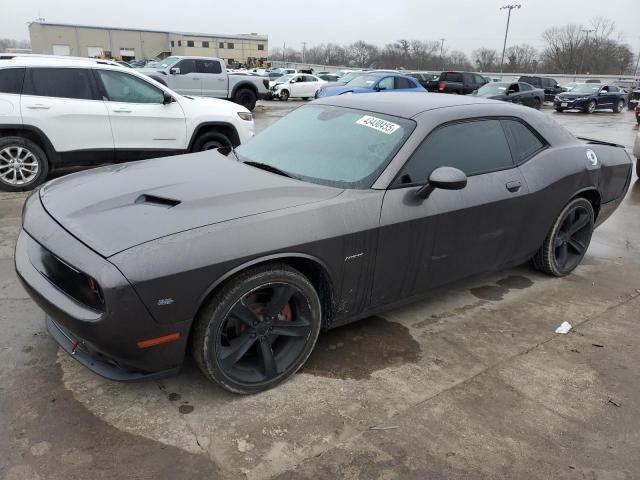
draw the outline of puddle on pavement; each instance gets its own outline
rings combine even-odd
[[[523,276],[513,275],[497,281],[495,285],[487,285],[470,289],[470,292],[476,297],[483,300],[494,301],[498,301],[503,300],[504,296],[512,290],[521,290],[531,287],[534,283],[528,278]]]
[[[349,325],[331,330],[321,335],[312,354],[300,372],[332,378],[351,379],[359,380],[369,378],[373,372],[395,365],[413,362],[417,362],[420,356],[420,348],[405,326],[394,322],[390,322],[380,317],[369,317]]]
[[[430,315],[429,317],[423,320],[412,325],[413,328],[422,328],[438,322],[439,320],[454,317],[465,313],[483,305],[488,302],[485,300],[479,300],[470,304],[461,306],[454,309],[450,311],[447,311]]]

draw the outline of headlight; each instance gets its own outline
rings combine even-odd
[[[586,96],[584,97],[579,97],[574,100],[577,100],[579,101],[586,100],[590,97],[586,97]]]
[[[253,119],[252,113],[246,112],[237,112],[237,115],[243,120],[248,121],[252,121]]]

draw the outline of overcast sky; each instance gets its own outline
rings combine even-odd
[[[512,0],[368,0],[357,2],[342,0],[229,0],[183,0],[172,2],[152,0],[38,0],[0,0],[0,37],[28,39],[27,23],[40,15],[47,21],[54,22],[227,34],[256,32],[268,34],[271,47],[284,44],[299,49],[304,40],[310,45],[326,42],[348,43],[361,39],[380,46],[401,38],[427,40],[446,38],[445,48],[470,52],[481,45],[501,50],[507,13],[498,9]],[[519,0],[523,8],[513,11],[508,44],[527,43],[540,48],[542,30],[554,25],[563,25],[570,22],[585,23],[598,16],[614,19],[618,28],[636,53],[640,45],[640,0]]]

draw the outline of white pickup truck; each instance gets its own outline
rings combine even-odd
[[[266,98],[269,92],[269,79],[257,76],[236,74],[227,71],[224,61],[217,58],[189,56],[171,56],[159,62],[154,67],[137,69],[143,73],[180,94],[192,96],[202,96],[227,99],[239,104],[250,110],[254,109],[257,99]]]

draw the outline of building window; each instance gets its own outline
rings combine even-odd
[[[259,51],[263,51],[264,49],[264,44],[258,44],[258,49]]]
[[[224,44],[223,42],[219,42],[219,47],[220,49],[224,49]]]
[[[227,61],[227,64],[232,65],[235,63],[235,59],[231,58],[230,57]]]
[[[188,40],[187,43],[187,47],[194,47],[194,41],[190,40]]]
[[[203,41],[202,44],[202,48],[209,48],[209,42],[207,41]]]
[[[173,47],[175,46],[174,43],[173,39],[170,43],[172,48]]]
[[[178,40],[178,47],[182,46],[182,44],[181,40]]]
[[[234,49],[234,43],[227,43],[227,48],[230,49]]]

